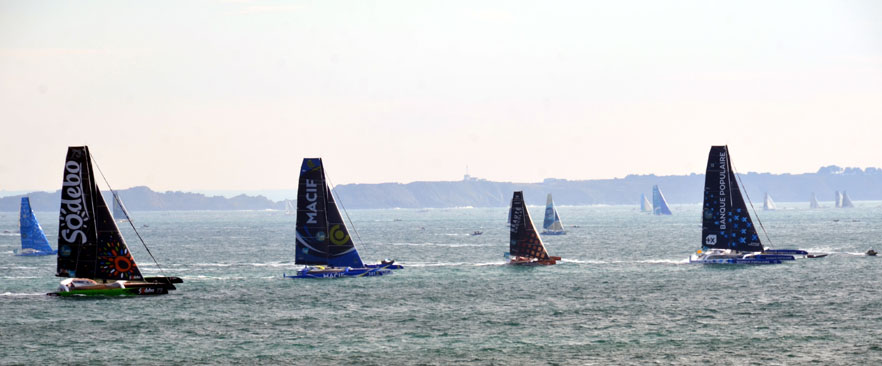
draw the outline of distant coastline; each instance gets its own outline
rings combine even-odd
[[[335,191],[343,205],[348,209],[398,208],[506,207],[514,190],[524,190],[528,205],[544,205],[546,193],[554,193],[555,202],[561,205],[624,204],[637,204],[641,193],[650,194],[652,185],[659,184],[669,203],[696,203],[701,201],[705,175],[692,173],[688,175],[657,176],[653,175],[629,175],[623,178],[588,180],[547,179],[538,183],[493,182],[468,176],[459,181],[416,182],[409,183],[349,184],[337,186]],[[847,190],[853,200],[882,200],[882,168],[841,168],[837,166],[826,166],[814,173],[794,174],[747,173],[740,175],[749,195],[756,203],[767,191],[779,202],[807,202],[813,192],[822,201],[832,201],[835,190]],[[294,197],[295,190],[247,191],[253,195],[241,194],[232,196],[232,191],[222,191],[226,196],[174,191],[158,192],[142,186],[117,191],[130,211],[229,210],[284,210],[284,200],[278,197]],[[28,192],[33,208],[38,211],[56,211],[60,204],[60,192]],[[20,195],[0,197],[0,212],[19,211]],[[264,195],[256,193],[264,193],[276,199],[272,200]]]

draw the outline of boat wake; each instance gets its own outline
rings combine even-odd
[[[45,292],[27,293],[21,293],[3,292],[5,293],[0,293],[0,296],[16,297],[37,296],[45,296],[46,294]]]
[[[476,267],[487,266],[500,266],[506,263],[503,261],[498,261],[494,262],[473,263],[459,262],[400,262],[405,268],[412,267],[449,267],[472,266]]]

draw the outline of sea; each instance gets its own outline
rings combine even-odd
[[[45,295],[58,287],[55,257],[16,257],[12,251],[19,247],[18,212],[0,213],[0,364],[41,365],[45,364],[132,365],[144,364],[443,365],[709,365],[882,365],[882,258],[864,256],[868,248],[882,249],[882,202],[862,201],[854,209],[808,209],[808,203],[778,203],[778,211],[756,211],[765,232],[760,234],[766,246],[830,253],[828,257],[761,266],[716,266],[689,264],[687,258],[701,246],[700,204],[672,205],[672,216],[652,216],[632,206],[559,206],[559,212],[568,234],[542,238],[550,254],[564,258],[558,265],[526,268],[505,265],[503,254],[508,248],[507,208],[349,210],[350,230],[365,261],[393,258],[406,267],[391,275],[369,278],[298,280],[282,278],[301,267],[294,263],[294,218],[281,211],[211,211],[133,212],[134,225],[158,263],[152,260],[131,226],[120,225],[124,236],[144,275],[180,276],[185,282],[168,295],[135,297],[58,298]],[[36,213],[54,247],[57,237],[57,212]],[[544,207],[529,207],[533,222],[540,227]]]

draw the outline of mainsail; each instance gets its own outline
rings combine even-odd
[[[292,201],[286,199],[285,202],[285,211],[286,215],[292,215],[296,214],[296,208]]]
[[[640,211],[643,212],[651,212],[652,210],[652,204],[648,199],[645,194],[641,193],[640,206]]]
[[[55,252],[52,248],[33,212],[29,202],[29,197],[21,197],[20,220],[20,229],[22,253],[29,252],[33,253],[38,252],[41,254],[54,254]]]
[[[510,233],[510,246],[509,251],[511,256],[533,258],[541,260],[545,260],[549,259],[548,253],[539,236],[534,226],[524,201],[523,195],[522,191],[515,191],[512,198],[511,207],[512,211]]]
[[[841,208],[842,206],[842,199],[843,197],[841,192],[837,191],[835,191],[835,208]]]
[[[707,168],[704,194],[702,222],[702,245],[707,248],[730,249],[741,251],[758,252],[763,251],[763,246],[758,236],[749,214],[735,175],[731,165],[731,160],[727,146],[712,146],[709,155]]]
[[[57,267],[56,276],[111,280],[139,280],[143,278],[112,216],[96,183],[88,146],[68,147],[63,176],[63,187],[61,191],[60,221],[59,226]]]
[[[561,221],[553,203],[552,194],[548,193],[547,198],[546,208],[545,212],[543,226],[544,230],[552,232],[560,232],[564,231]]]
[[[131,218],[124,204],[119,196],[117,192],[112,192],[113,202],[113,216],[115,220],[120,221],[127,221],[131,222]]]
[[[302,163],[300,173],[297,200],[296,235],[296,244],[295,263],[307,265],[326,265],[334,267],[348,267],[361,268],[365,267],[358,253],[343,221],[327,182],[321,158],[305,158]]]
[[[846,191],[842,191],[842,195],[841,208],[853,208],[854,206]]]
[[[672,215],[672,214],[664,197],[658,186],[659,185],[653,185],[653,213],[656,215]]]
[[[763,209],[768,211],[771,210],[776,210],[776,206],[770,195],[766,191],[764,199]]]
[[[820,207],[820,205],[818,201],[814,192],[813,192],[811,196],[810,204],[810,208],[815,209],[821,208]]]

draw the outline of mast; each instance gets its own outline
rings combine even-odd
[[[842,195],[841,208],[853,208],[854,206],[849,196],[848,196],[846,191],[842,191]]]
[[[728,249],[739,251],[759,252],[764,249],[752,222],[731,164],[731,157],[726,146],[712,146],[709,153],[707,166],[703,205],[702,224],[702,247]]]
[[[763,209],[768,211],[777,209],[776,208],[776,206],[768,192],[766,192],[765,195],[764,200]]]
[[[672,214],[664,197],[658,186],[659,185],[653,185],[653,213],[656,215],[672,215]]]
[[[560,219],[553,202],[552,195],[549,193],[547,196],[546,208],[544,217],[543,226],[544,229],[550,231],[563,231],[563,227]]]
[[[816,196],[814,192],[812,192],[810,203],[810,208],[815,209],[820,208],[819,202],[817,200]]]
[[[533,258],[541,260],[549,259],[547,251],[533,224],[525,204],[522,191],[515,191],[513,195],[511,208],[512,210],[510,234],[510,246],[509,251],[511,256]]]
[[[50,254],[54,251],[51,246],[42,228],[36,218],[29,202],[29,197],[26,196],[21,198],[20,217],[20,226],[21,246],[22,250],[29,249]]]
[[[144,279],[124,240],[96,183],[88,147],[69,147],[64,170],[59,223],[57,269],[56,277],[77,277],[106,280],[139,280]]]
[[[644,193],[641,193],[640,204],[640,210],[643,212],[651,212],[652,210],[652,204],[648,199]]]
[[[346,267],[363,268],[364,265],[356,249],[334,200],[333,195],[327,183],[321,158],[305,158],[302,163],[297,198],[296,241],[295,263],[307,265],[327,265],[337,267]]]

